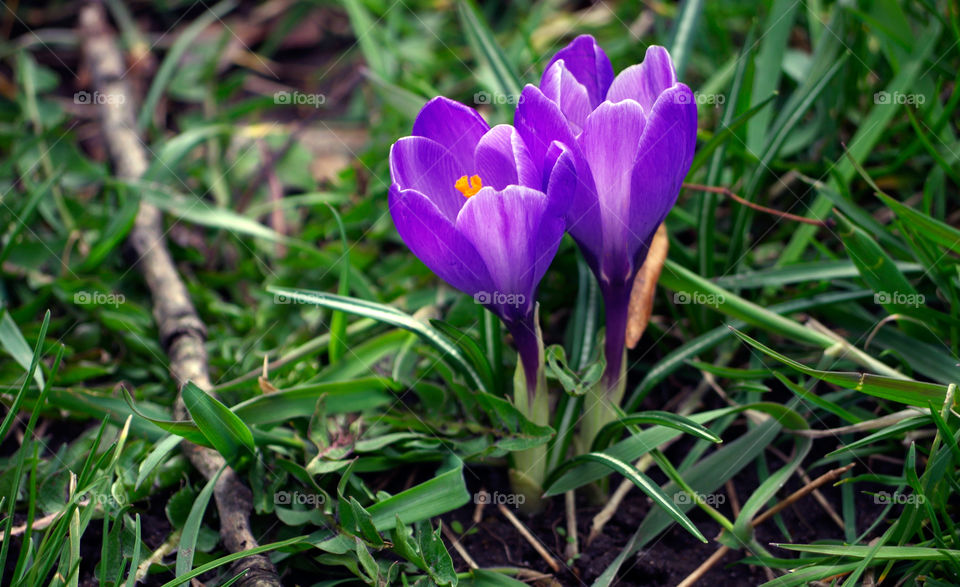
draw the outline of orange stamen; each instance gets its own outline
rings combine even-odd
[[[468,178],[468,176],[464,175],[455,182],[455,188],[463,194],[467,198],[474,196],[482,187],[482,182],[479,175],[474,175]]]

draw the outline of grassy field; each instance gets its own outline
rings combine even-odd
[[[960,414],[957,409],[960,333],[960,6],[957,1],[808,0],[569,3],[450,0],[107,2],[6,3],[0,13],[0,525],[0,585],[651,585],[960,585]],[[643,334],[626,356],[626,391],[615,420],[584,446],[574,438],[591,388],[603,372],[603,305],[596,281],[575,242],[566,235],[538,290],[551,415],[539,424],[514,399],[516,353],[507,329],[482,305],[437,278],[402,242],[388,209],[389,152],[430,98],[442,95],[477,109],[490,124],[511,123],[525,83],[537,84],[552,56],[579,34],[592,34],[618,71],[642,61],[650,44],[668,48],[679,78],[694,91],[698,120],[696,153],[677,202],[665,222],[668,251],[651,298],[633,304],[629,327]],[[536,495],[517,490],[510,464],[531,450],[542,450],[546,476]]]

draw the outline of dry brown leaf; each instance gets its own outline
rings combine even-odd
[[[258,382],[261,393],[265,395],[275,393],[279,391],[269,380],[262,376],[258,377]]]
[[[669,247],[669,242],[665,224],[660,224],[652,240],[649,252],[643,265],[636,275],[631,293],[626,332],[626,341],[628,348],[632,349],[636,346],[647,326],[651,316],[656,287]]]

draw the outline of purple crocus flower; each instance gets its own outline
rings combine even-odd
[[[568,146],[558,144],[544,146],[535,161],[515,128],[504,124],[491,128],[474,109],[440,96],[425,104],[413,125],[413,136],[401,138],[390,148],[391,185],[388,205],[400,236],[417,257],[448,284],[470,295],[501,318],[512,334],[525,369],[529,393],[533,392],[541,359],[534,314],[536,289],[556,252],[565,229],[564,217],[575,182],[573,157]]]
[[[678,82],[669,53],[661,46],[649,46],[643,63],[628,67],[615,77],[608,57],[591,36],[582,35],[558,52],[549,63],[538,87],[526,85],[518,105],[514,123],[535,161],[546,160],[547,151],[558,142],[570,148],[574,156],[578,180],[567,215],[567,229],[579,246],[599,282],[605,300],[607,380],[612,387],[620,378],[625,341],[625,327],[633,278],[645,260],[654,233],[676,201],[683,180],[692,162],[696,140],[697,112],[693,94],[687,86]]]

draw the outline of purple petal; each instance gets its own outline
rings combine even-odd
[[[471,295],[483,289],[491,279],[474,247],[456,230],[452,221],[440,211],[433,201],[415,190],[402,190],[395,183],[389,190],[389,208],[397,229],[402,239],[416,256],[437,275],[452,286]]]
[[[669,54],[666,49],[660,46],[649,46],[646,52],[644,60],[641,64],[631,66],[622,71],[611,84],[606,96],[607,101],[616,102],[629,99],[637,101],[643,108],[645,112],[650,112],[661,93],[676,84],[676,77],[674,67]]]
[[[535,239],[536,247],[536,260],[535,277],[537,284],[548,268],[556,252],[566,228],[565,217],[571,207],[577,188],[576,160],[570,148],[563,144],[555,141],[548,151],[545,168],[545,177],[547,204],[539,232]]]
[[[541,183],[537,168],[524,141],[514,127],[507,125],[498,125],[483,135],[476,147],[475,156],[476,173],[480,175],[483,185],[500,190],[510,185],[523,185],[540,190]]]
[[[567,68],[579,82],[586,88],[592,108],[596,108],[604,99],[608,89],[614,77],[612,67],[606,54],[591,35],[580,35],[553,57],[548,65],[547,70],[557,61],[563,60]]]
[[[696,143],[697,111],[692,92],[687,86],[678,83],[660,96],[649,115],[640,143],[631,181],[632,186],[630,214],[630,225],[638,240],[634,243],[637,267],[643,261],[650,238],[676,201],[679,191],[692,162]]]
[[[544,95],[557,104],[575,133],[579,133],[587,117],[593,109],[587,88],[568,70],[563,59],[553,63],[545,72],[541,80],[540,88]]]
[[[558,141],[572,148],[576,148],[575,136],[557,104],[544,95],[537,86],[527,85],[522,92],[515,114],[514,125],[526,144],[537,171],[538,176],[543,177],[543,167],[546,154],[553,141]],[[543,184],[544,190],[547,184]]]
[[[445,147],[431,139],[419,136],[400,138],[391,148],[389,157],[392,183],[397,184],[401,190],[415,190],[428,197],[449,220],[455,219],[465,201],[464,195],[455,188],[456,180],[471,171],[460,165]]]
[[[557,105],[534,86],[528,85],[524,89],[516,111],[514,124],[527,145],[536,164],[541,167],[540,173],[545,182],[542,187],[552,204],[556,198],[565,196],[559,185],[551,189],[548,182],[551,169],[547,153],[555,141],[568,147],[570,155],[575,159],[576,184],[571,193],[565,195],[569,202],[566,219],[567,229],[589,257],[599,255],[602,239],[598,229],[600,212],[591,174],[571,129]]]
[[[632,241],[630,208],[632,172],[646,121],[642,107],[632,99],[617,103],[605,102],[589,116],[579,141],[584,157],[588,163],[596,186],[600,211],[600,230],[603,236],[603,254],[599,260],[602,271],[601,279],[616,280],[629,275],[631,270],[627,247]]]
[[[533,297],[536,286],[556,250],[553,238],[558,246],[563,230],[562,223],[544,227],[543,222],[547,201],[543,193],[523,186],[510,186],[500,192],[488,187],[483,188],[465,204],[456,221],[456,228],[474,247],[489,272],[493,310],[508,320],[524,315],[533,309]]]
[[[577,177],[576,156],[571,148],[558,141],[554,141],[550,146],[545,157],[542,182],[548,201],[548,214],[564,217],[569,209],[577,189]]]
[[[447,148],[464,169],[472,166],[475,146],[485,132],[489,131],[489,125],[474,109],[453,100],[440,96],[431,100],[422,108],[413,125],[413,135],[430,138]]]

